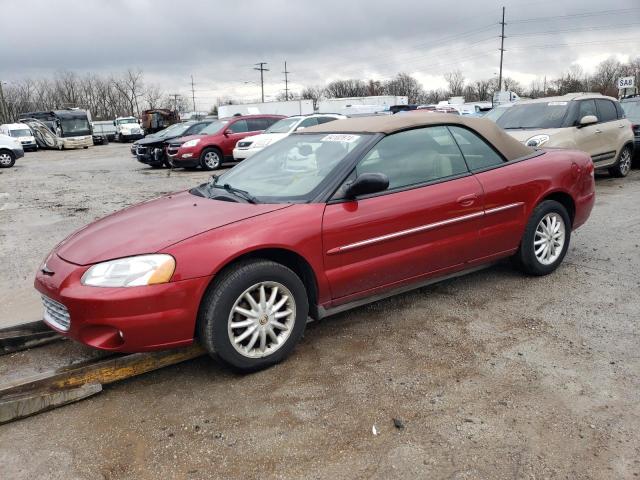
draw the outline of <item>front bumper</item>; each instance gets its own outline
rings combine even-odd
[[[200,301],[210,281],[211,277],[203,277],[164,284],[149,286],[121,288],[106,288],[83,286],[80,282],[81,276],[90,267],[76,265],[65,261],[53,253],[46,261],[47,268],[54,274],[37,273],[34,283],[35,288],[45,297],[64,307],[68,311],[69,323],[68,331],[63,329],[47,315],[49,326],[63,335],[98,349],[123,352],[135,352],[164,349],[188,345],[193,341],[197,314]]]
[[[65,149],[83,148],[93,146],[93,137],[90,135],[87,136],[77,137],[67,137],[62,139],[62,144]]]
[[[192,148],[182,148],[182,146],[169,144],[166,151],[167,158],[171,166],[178,168],[186,168],[195,167],[200,165],[200,159],[199,161],[200,152],[195,150]]]
[[[239,148],[235,147],[233,151],[233,159],[239,161],[244,160],[250,157],[256,153],[262,150],[264,148]]]
[[[14,148],[16,149],[12,149],[12,151],[15,157],[15,159],[18,159],[24,157],[24,149],[22,148]]]
[[[37,150],[38,148],[38,146],[36,142],[34,141],[30,143],[22,142],[22,146],[23,150],[27,151],[30,150]]]
[[[138,146],[135,154],[138,161],[145,164],[152,165],[162,165],[165,161],[166,157],[164,149],[161,147],[154,147]]]

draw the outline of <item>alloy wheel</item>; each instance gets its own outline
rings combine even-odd
[[[11,165],[12,161],[12,157],[7,153],[0,153],[0,165],[4,166],[8,166]]]
[[[248,358],[262,358],[271,355],[286,343],[294,327],[296,315],[296,307],[294,298],[290,291],[281,283],[270,281],[265,281],[253,285],[244,291],[233,304],[228,319],[228,331],[229,339],[237,352]]]
[[[212,169],[216,169],[220,164],[220,160],[219,156],[216,152],[210,151],[205,154],[204,159],[205,164],[208,168]]]
[[[564,247],[566,235],[566,227],[562,216],[555,212],[552,212],[545,215],[537,225],[534,237],[534,252],[537,259],[542,265],[549,265],[554,263],[561,255]]]
[[[632,157],[631,152],[629,148],[625,148],[622,153],[619,162],[619,171],[622,176],[626,176],[631,169],[632,161]]]

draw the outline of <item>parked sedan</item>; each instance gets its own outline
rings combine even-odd
[[[175,138],[190,135],[199,135],[203,129],[213,122],[209,120],[203,120],[201,121],[192,121],[176,124],[154,135],[137,141],[136,144],[136,157],[139,162],[147,164],[154,168],[160,168],[165,165],[169,167],[166,151],[167,142]]]
[[[296,131],[299,131],[317,125],[341,119],[347,118],[346,116],[337,114],[313,114],[311,115],[300,115],[288,117],[278,121],[265,130],[263,133],[238,141],[233,151],[233,156],[234,160],[239,161],[246,159],[269,145],[278,141]]]
[[[413,288],[479,268],[509,256],[529,275],[548,275],[558,267],[566,254],[572,232],[586,221],[594,204],[593,163],[584,152],[565,150],[535,150],[516,141],[489,120],[435,113],[347,119],[313,127],[283,139],[218,177],[189,191],[173,194],[123,210],[77,231],[53,249],[37,273],[34,286],[43,296],[46,323],[62,334],[99,349],[128,352],[162,349],[201,342],[210,353],[237,370],[252,371],[269,366],[287,357],[303,334],[308,317],[317,319]]]

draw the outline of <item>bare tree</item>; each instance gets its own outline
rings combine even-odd
[[[380,81],[373,80],[369,80],[367,84],[367,95],[372,96],[378,96],[383,95],[385,91],[384,87]]]
[[[463,95],[465,80],[464,76],[460,70],[457,70],[443,74],[448,85],[449,91],[452,96],[459,96]]]
[[[384,92],[389,95],[404,96],[408,96],[408,102],[411,104],[417,103],[424,93],[423,88],[415,78],[405,73],[399,73],[395,78],[384,83]]]
[[[593,87],[600,93],[607,95],[617,96],[618,94],[617,86],[616,82],[618,77],[623,73],[623,65],[617,60],[613,56],[602,62],[597,66],[595,74],[593,76]]]
[[[302,91],[300,95],[302,99],[311,100],[313,101],[313,106],[314,110],[317,110],[319,100],[323,98],[324,92],[324,88],[319,86],[308,86],[310,87],[305,87]]]
[[[337,98],[358,97],[367,96],[368,92],[367,86],[363,80],[355,79],[349,79],[345,80],[337,80],[328,84],[324,91],[327,98]]]
[[[161,108],[161,102],[164,96],[164,95],[160,88],[156,85],[149,85],[145,88],[143,98],[147,108],[152,109]]]

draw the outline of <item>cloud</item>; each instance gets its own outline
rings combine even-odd
[[[260,93],[256,84],[260,75],[252,69],[256,62],[267,61],[270,71],[265,74],[265,94],[273,97],[283,89],[283,62],[287,60],[294,90],[310,84],[322,84],[333,78],[356,77],[386,79],[401,71],[412,73],[429,88],[443,87],[443,73],[459,68],[470,79],[490,78],[498,71],[500,6],[507,5],[505,73],[525,83],[537,77],[557,75],[577,62],[588,70],[596,64],[590,59],[640,55],[640,10],[636,0],[620,0],[609,8],[598,0],[479,2],[475,0],[442,1],[402,0],[393,3],[386,0],[312,0],[284,1],[238,0],[234,2],[147,0],[138,1],[24,0],[3,4],[3,37],[16,40],[0,42],[1,76],[10,80],[28,76],[47,75],[59,70],[116,74],[131,67],[143,69],[146,80],[168,91],[188,93],[191,73],[195,78],[198,102],[210,106],[219,95],[255,98]]]

